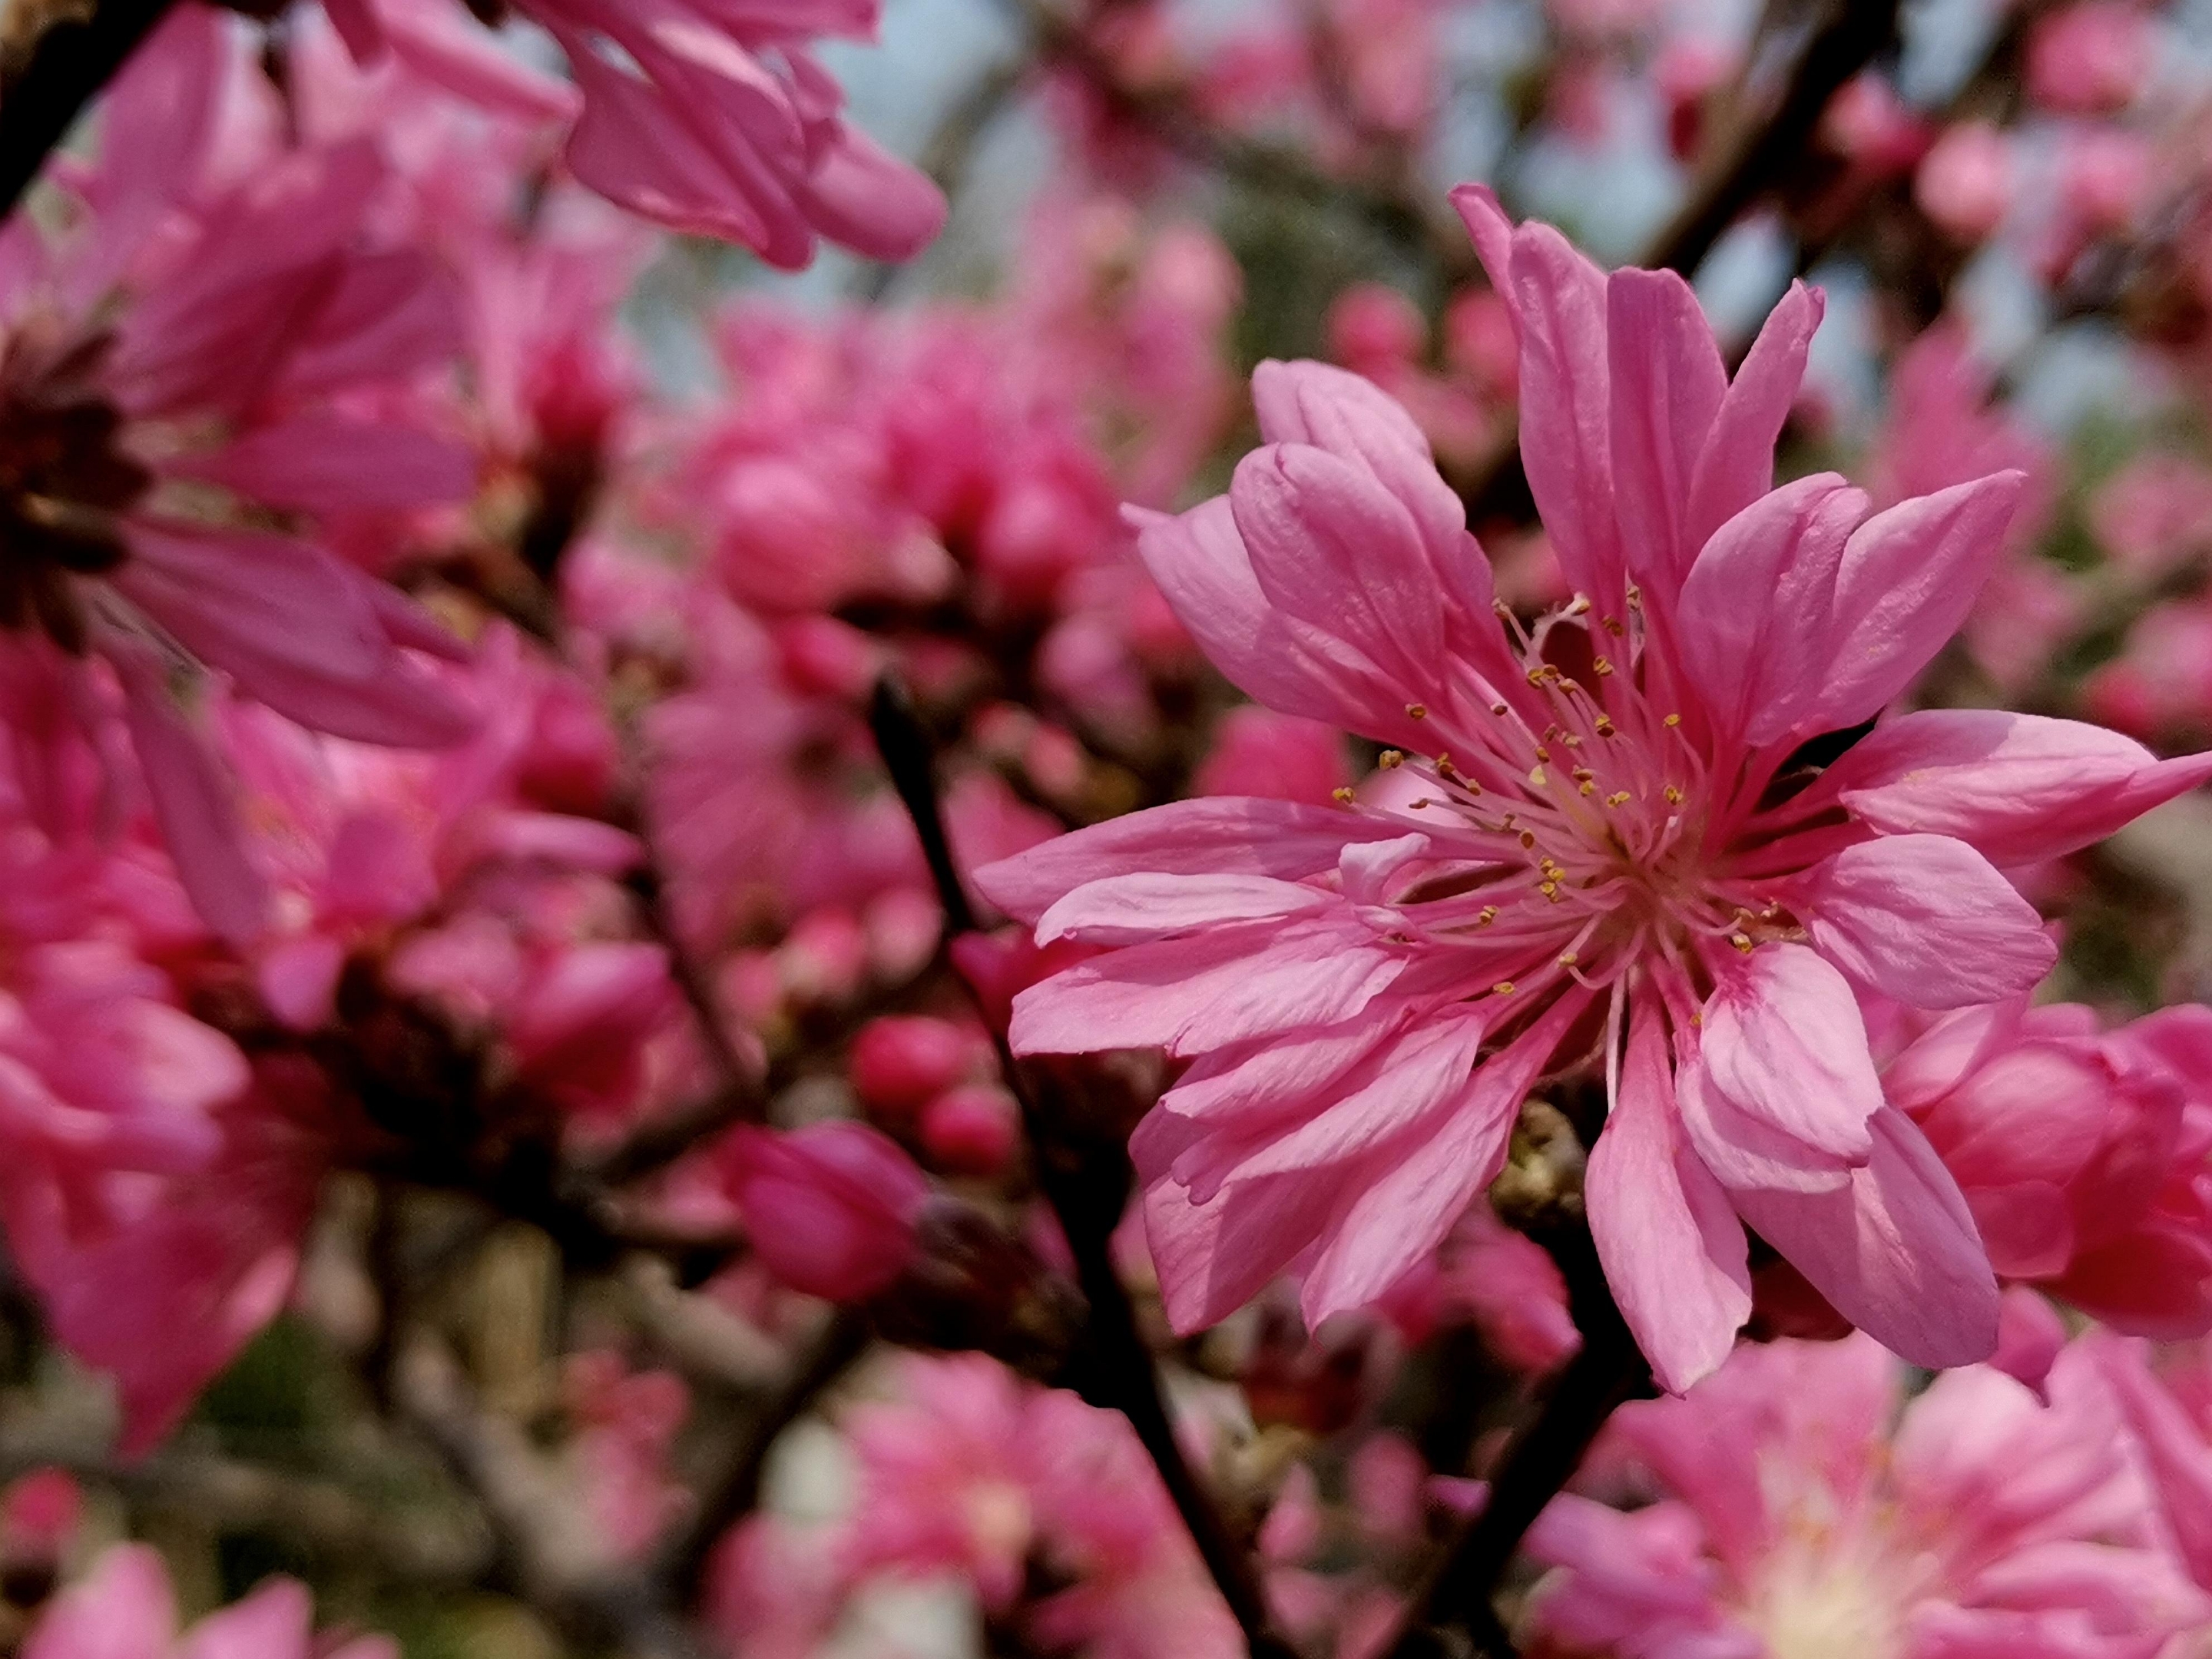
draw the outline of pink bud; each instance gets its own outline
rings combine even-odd
[[[824,905],[809,912],[794,925],[777,954],[780,975],[785,993],[796,1003],[833,1004],[848,1000],[858,993],[866,971],[866,939],[859,922],[849,912]]]
[[[866,633],[826,615],[809,615],[786,619],[775,629],[775,641],[785,676],[797,690],[809,693],[856,699],[866,696],[883,666],[883,653]]]
[[[922,1146],[934,1164],[951,1173],[983,1176],[999,1172],[1012,1152],[1018,1133],[1018,1104],[1005,1089],[988,1084],[969,1084],[951,1088],[930,1101],[922,1111],[920,1126]]]
[[[2153,43],[2151,21],[2140,7],[2123,0],[2091,0],[2044,18],[2035,27],[2029,46],[2027,82],[2030,97],[2047,108],[2069,113],[2099,114],[2116,112],[2131,102],[2148,78]]]
[[[70,1474],[57,1467],[31,1471],[9,1485],[0,1495],[0,1547],[13,1555],[57,1555],[66,1547],[82,1519],[82,1500],[78,1483]]]
[[[1329,355],[1338,362],[1363,372],[1395,368],[1413,362],[1421,355],[1426,342],[1427,325],[1418,307],[1407,296],[1380,283],[1361,283],[1346,289],[1330,307],[1326,323]]]
[[[1962,122],[1949,128],[1923,157],[1915,179],[1914,199],[1934,223],[1960,241],[1972,243],[1987,238],[2003,221],[2013,197],[2011,155],[2009,143],[1995,126],[1981,122]]]
[[[977,1057],[979,1045],[973,1035],[948,1021],[927,1016],[885,1016],[869,1022],[854,1042],[848,1062],[848,1079],[864,1103],[880,1113],[908,1114],[965,1077]]]
[[[915,1247],[915,1221],[930,1190],[927,1180],[893,1140],[864,1124],[833,1121],[782,1133],[747,1127],[732,1137],[727,1179],[732,1197],[742,1211],[755,1253],[774,1274],[798,1291],[836,1302],[861,1299],[888,1287],[905,1267]]]

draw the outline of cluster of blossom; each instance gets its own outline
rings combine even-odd
[[[1616,1308],[1660,1397],[1626,1407],[1528,1538],[1516,1640],[1529,1654],[1626,1659],[2172,1659],[2212,1641],[2212,1008],[2130,1005],[2063,958],[2093,848],[2210,780],[2212,473],[2183,428],[2077,468],[1957,296],[2001,264],[2046,304],[2118,318],[2130,362],[2202,364],[2202,108],[2158,69],[2176,14],[2114,0],[2020,10],[1940,112],[1851,78],[1827,107],[1815,161],[1773,192],[1800,264],[1859,260],[1899,314],[1876,319],[1887,407],[1854,427],[1815,340],[1827,301],[1794,283],[1733,354],[1669,270],[1609,270],[1484,185],[1465,185],[1420,304],[1379,279],[1342,285],[1305,332],[1332,358],[1229,365],[1249,274],[1176,191],[1193,149],[1438,228],[1377,181],[1447,139],[1458,19],[1430,0],[1333,0],[1204,46],[1156,3],[1054,13],[1044,100],[1074,160],[1024,222],[1019,267],[989,301],[798,308],[716,299],[677,347],[700,390],[672,390],[621,325],[665,229],[737,243],[795,268],[832,243],[903,259],[944,220],[938,188],[846,122],[818,36],[866,37],[876,9],[731,0],[517,0],[534,33],[497,34],[455,0],[179,1],[0,233],[0,1225],[13,1274],[72,1362],[110,1380],[118,1455],[155,1455],[253,1340],[289,1309],[319,1324],[368,1377],[380,1408],[437,1423],[450,1263],[483,1236],[413,1237],[416,1200],[453,1196],[615,1283],[562,1308],[558,1358],[511,1415],[542,1427],[591,1573],[673,1573],[734,1653],[908,1651],[902,1620],[951,1622],[939,1647],[1131,1658],[1242,1651],[1255,1617],[1313,1652],[1390,1652],[1437,1540],[1486,1504],[1498,1438]],[[32,1659],[329,1651],[288,1580],[181,1633],[161,1559],[143,1546],[96,1552],[50,1478],[0,1504],[0,1581],[18,1557]],[[1709,34],[1690,9],[1601,0],[1547,6],[1516,96],[1537,145],[1613,143],[1632,104],[1681,164],[1765,37]],[[791,1406],[757,1514],[696,1474],[759,1368],[859,1330],[918,1347]],[[1173,1434],[1129,1416],[1101,1273],[1132,1290],[1204,1498],[1179,1487]],[[540,1456],[520,1425],[430,1433],[450,1463]],[[927,734],[944,823],[899,772],[893,728]],[[1534,523],[1492,489],[1516,445]],[[1114,1212],[1073,1213],[1071,1158]],[[1250,1547],[1256,1613],[1218,1558]]]

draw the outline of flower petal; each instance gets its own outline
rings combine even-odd
[[[1731,1188],[1737,1212],[1846,1318],[1911,1363],[1934,1368],[1969,1364],[1989,1357],[1996,1345],[2001,1296],[1969,1212],[1955,1183],[1918,1130],[1902,1114],[1885,1107],[1870,1120],[1872,1155],[1840,1190],[1814,1193]]]
[[[1610,450],[1619,522],[1632,549],[1638,582],[1655,594],[1670,594],[1678,588],[1698,546],[1689,538],[1688,511],[1694,469],[1728,388],[1726,372],[1709,325],[1691,287],[1676,273],[1627,269],[1612,273],[1606,292],[1610,392]]]
[[[1697,459],[1691,488],[1688,528],[1692,552],[1720,526],[1772,488],[1774,449],[1802,384],[1811,340],[1823,319],[1825,302],[1821,290],[1796,282],[1770,315],[1730,384]]]
[[[1063,938],[1109,946],[1141,943],[1224,923],[1281,917],[1340,904],[1338,896],[1317,888],[1260,876],[1219,874],[1180,875],[1146,872],[1106,878],[1079,887],[1053,904],[1037,921],[1036,938],[1041,945]]]
[[[2054,965],[2057,950],[2035,910],[1987,860],[1964,842],[1942,835],[1890,836],[1845,848],[1808,871],[1792,905],[1804,919],[1814,946],[1856,980],[1910,1006],[1929,1009],[1954,1009],[1998,1001],[2030,990]]]
[[[1589,1224],[1601,1262],[1620,1310],[1662,1387],[1679,1394],[1717,1368],[1733,1349],[1736,1332],[1752,1311],[1747,1241],[1723,1188],[1686,1145],[1678,1115],[1665,1040],[1655,1018],[1640,1016],[1633,1021],[1618,1096],[1590,1156],[1583,1187]]]

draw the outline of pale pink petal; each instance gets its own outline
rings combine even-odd
[[[1858,981],[1915,1007],[1951,1009],[1995,1002],[2025,993],[2042,979],[2057,960],[2057,947],[2035,910],[1987,860],[1964,842],[1942,835],[1888,836],[1843,850],[1809,870],[1790,900],[1817,950]]]
[[[1406,835],[1406,823],[1343,809],[1255,798],[1222,797],[1171,803],[1079,830],[975,872],[975,884],[994,904],[1017,919],[1033,925],[1054,902],[1086,883],[1139,872],[1188,875],[1255,875],[1291,881],[1334,869],[1347,842],[1395,840]]]
[[[173,1659],[308,1659],[312,1625],[312,1601],[305,1587],[293,1579],[270,1580],[244,1599],[201,1619],[175,1647]]]
[[[1869,1121],[1884,1104],[1856,998],[1842,975],[1811,950],[1790,943],[1762,946],[1722,980],[1706,1003],[1693,1050],[1676,1077],[1680,1103],[1693,1148],[1723,1184],[1837,1190],[1872,1152]]]
[[[1107,878],[1081,885],[1052,905],[1036,922],[1036,942],[1042,945],[1064,937],[1097,945],[1127,945],[1158,939],[1208,926],[1289,915],[1341,904],[1340,897],[1322,889],[1265,877],[1221,874],[1178,875],[1147,872]]]
[[[1619,520],[1625,534],[1634,535],[1632,559],[1641,583],[1665,593],[1678,586],[1698,550],[1687,517],[1694,470],[1729,385],[1713,334],[1689,285],[1676,273],[1629,269],[1613,272],[1605,291],[1611,400],[1610,445]]]
[[[1171,1181],[1157,1182],[1146,1190],[1144,1206],[1147,1243],[1159,1277],[1164,1304],[1171,1328],[1185,1335],[1218,1324],[1264,1289],[1317,1237],[1328,1215],[1327,1204],[1316,1202],[1311,1181],[1293,1175],[1229,1187],[1202,1206],[1194,1203],[1187,1190]]]
[[[255,980],[273,1015],[283,1024],[295,1030],[311,1031],[325,1024],[332,1012],[337,983],[344,965],[346,951],[342,941],[326,935],[309,934],[271,946],[261,955]]]
[[[1517,307],[1510,276],[1513,227],[1490,185],[1478,183],[1460,184],[1449,192],[1449,201],[1465,225],[1492,288],[1505,302],[1511,315]]]
[[[567,120],[575,116],[580,102],[574,87],[532,69],[515,52],[505,49],[443,0],[349,0],[351,9],[375,15],[373,21],[357,17],[349,27],[342,15],[347,7],[330,8],[325,6],[359,60],[367,63],[371,56],[355,44],[356,33],[379,51],[386,46],[424,80],[484,109],[523,121]]]
[[[1693,553],[1714,531],[1771,488],[1775,446],[1801,387],[1811,339],[1822,320],[1825,302],[1821,290],[1796,282],[1772,311],[1730,384],[1695,465],[1688,510],[1688,539]]]
[[[1014,1003],[1010,1039],[1018,1053],[1087,1053],[1106,1048],[1160,1048],[1190,1054],[1243,1039],[1351,1018],[1389,985],[1404,966],[1401,955],[1374,941],[1364,927],[1331,921],[1294,921],[1284,926],[1243,923],[1193,938],[1133,946],[1073,967],[1019,994]]]
[[[1879,830],[1893,833],[1923,831],[1957,837],[2002,867],[2014,867],[2053,858],[2100,840],[2147,811],[2212,778],[2212,753],[2161,762],[2134,740],[2088,724],[1995,709],[1944,709],[1912,712],[1882,724],[1844,755],[1821,780],[1854,814]]]
[[[2212,1590],[2212,1447],[2172,1395],[2155,1380],[2145,1364],[2142,1348],[2135,1343],[2106,1342],[2097,1348],[2100,1367],[2112,1384],[2144,1456],[2154,1497],[2184,1567],[2198,1585]]]
[[[2000,1301],[1998,1288],[1958,1187],[1918,1130],[1900,1113],[1884,1108],[1871,1121],[1873,1155],[1842,1189],[1821,1193],[1731,1188],[1731,1199],[1745,1221],[1798,1269],[1840,1314],[1908,1361],[1932,1368],[1970,1364],[1995,1351]]]
[[[1825,680],[1825,650],[1838,568],[1850,533],[1865,516],[1869,497],[1834,474],[1818,474],[1794,481],[1758,499],[1714,532],[1697,555],[1683,583],[1674,619],[1680,654],[1720,732],[1762,746],[1803,725],[1819,701]]]
[[[2025,488],[2026,474],[2012,469],[1904,501],[1869,520],[1850,538],[1838,573],[1832,625],[1826,645],[1826,678],[1811,713],[1814,729],[1842,729],[1877,714],[1907,686],[1958,629],[2003,550],[2003,537]]]
[[[349,253],[337,264],[335,276],[303,331],[288,343],[288,354],[276,378],[276,390],[291,398],[309,398],[404,375],[448,361],[459,352],[465,337],[461,311],[449,279],[423,249],[404,248],[381,252]]]
[[[842,125],[836,137],[793,191],[815,232],[869,258],[902,262],[923,252],[942,230],[950,208],[942,192],[927,175],[889,153],[858,128]]]
[[[1401,504],[1363,466],[1310,446],[1285,443],[1254,451],[1237,465],[1230,493],[1231,509],[1261,591],[1279,609],[1325,635],[1347,641],[1364,660],[1391,676],[1409,698],[1441,696],[1440,665],[1444,647],[1444,618],[1432,570],[1415,523]]]
[[[21,1648],[21,1659],[165,1659],[176,1638],[176,1610],[166,1568],[159,1553],[149,1545],[125,1544],[106,1550],[87,1578],[63,1592],[49,1604]]]
[[[1366,1306],[1387,1293],[1418,1261],[1436,1249],[1459,1215],[1487,1188],[1503,1164],[1510,1135],[1529,1088],[1549,1065],[1561,1037],[1589,1004],[1589,993],[1567,994],[1462,1084],[1458,1098],[1435,1110],[1437,1126],[1425,1143],[1390,1151],[1379,1171],[1336,1203],[1320,1255],[1305,1276],[1300,1304],[1310,1328],[1338,1312]]]
[[[1723,1188],[1686,1145],[1677,1115],[1666,1042],[1655,1018],[1640,1015],[1634,1020],[1617,1097],[1589,1158],[1583,1188],[1589,1225],[1606,1277],[1624,1316],[1662,1387],[1680,1394],[1716,1368],[1729,1354],[1752,1306],[1746,1238]]]
[[[1601,272],[1549,226],[1529,223],[1514,234],[1510,277],[1521,331],[1521,450],[1532,492],[1559,565],[1571,587],[1590,597],[1604,615],[1619,616],[1626,580],[1610,456],[1610,398],[1606,346],[1607,280]]]

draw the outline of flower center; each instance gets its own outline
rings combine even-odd
[[[0,625],[19,629],[36,625],[70,653],[83,653],[87,624],[74,577],[104,574],[119,566],[127,553],[122,516],[151,489],[154,476],[121,447],[125,416],[97,385],[96,374],[112,343],[111,336],[94,337],[56,351],[22,333],[0,354]]]

